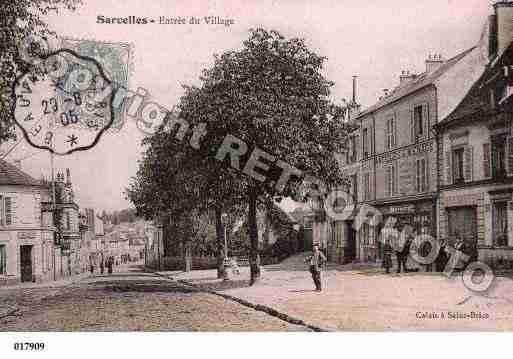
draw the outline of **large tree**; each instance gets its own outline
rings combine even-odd
[[[213,66],[203,71],[201,78],[201,86],[189,88],[181,102],[180,115],[191,124],[205,123],[208,134],[201,143],[205,156],[215,156],[227,134],[247,145],[248,151],[240,157],[239,167],[233,165],[228,155],[224,159],[216,173],[231,173],[238,183],[237,194],[244,194],[248,207],[247,221],[250,243],[251,284],[255,283],[260,275],[258,256],[258,236],[256,218],[257,202],[265,203],[270,198],[279,200],[283,196],[297,195],[297,186],[304,174],[322,179],[326,186],[337,186],[344,183],[333,154],[341,151],[348,131],[342,119],[345,115],[346,108],[333,104],[329,97],[333,83],[327,80],[321,72],[325,58],[318,55],[307,47],[303,39],[287,39],[276,31],[250,30],[249,39],[244,42],[241,50],[227,52],[215,57]],[[265,180],[249,176],[241,170],[255,148],[264,151],[272,156],[277,162],[267,164],[271,167]],[[291,166],[302,171],[302,175],[292,178],[281,189],[274,186],[284,166]]]
[[[31,69],[31,65],[24,54],[28,51],[36,51],[39,49],[29,46],[33,43],[29,39],[41,38],[42,39],[57,35],[44,23],[44,15],[51,11],[57,12],[61,9],[74,10],[81,0],[63,0],[59,1],[49,0],[7,0],[1,2],[0,11],[0,125],[0,144],[4,141],[14,137],[14,119],[11,111],[12,99],[11,95],[13,83],[19,74]],[[32,47],[28,49],[24,47]]]

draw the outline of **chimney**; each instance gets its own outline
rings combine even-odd
[[[414,74],[412,74],[408,71],[402,71],[400,77],[400,83],[401,85],[409,81],[414,79],[417,76]]]
[[[357,103],[357,77],[355,74],[353,77],[353,81],[352,98],[352,103],[355,104]]]
[[[71,185],[71,180],[70,171],[68,167],[66,170],[66,183],[67,185]]]
[[[501,54],[510,44],[513,38],[513,2],[509,1],[500,1],[496,3],[495,2],[494,7],[496,19],[496,26],[497,34],[496,32],[497,42],[497,54]]]
[[[429,55],[428,59],[425,61],[426,65],[426,72],[429,73],[437,69],[443,64],[442,55],[440,54],[432,54],[434,55]]]

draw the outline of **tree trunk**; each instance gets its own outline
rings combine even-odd
[[[217,265],[218,270],[217,272],[217,276],[219,279],[224,278],[225,274],[224,261],[224,230],[222,222],[222,212],[220,208],[216,208],[215,212],[216,224],[216,231],[217,247],[216,245]]]
[[[257,196],[255,187],[249,190],[249,200],[248,223],[248,228],[250,243],[250,285],[252,285],[259,281],[260,277],[260,264],[258,246],[258,231],[256,219],[256,208]]]
[[[190,272],[192,269],[192,263],[191,248],[191,244],[190,242],[186,242],[184,245],[184,271],[186,272]]]

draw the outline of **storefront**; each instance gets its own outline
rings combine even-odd
[[[378,240],[376,244],[376,255],[378,259],[382,259],[382,244],[384,232],[384,228],[392,228],[400,233],[405,230],[409,230],[413,236],[423,234],[427,234],[435,237],[434,216],[433,201],[431,199],[414,202],[405,202],[378,207],[382,215],[382,219],[381,223],[378,227]]]

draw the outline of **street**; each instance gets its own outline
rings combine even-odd
[[[293,325],[269,315],[215,295],[196,291],[169,279],[150,273],[146,273],[137,265],[119,266],[119,270],[111,275],[96,275],[59,287],[18,287],[10,289],[0,289],[0,331],[233,331],[306,331],[305,327]],[[4,308],[16,308],[15,312],[7,316],[1,313],[9,312]]]

